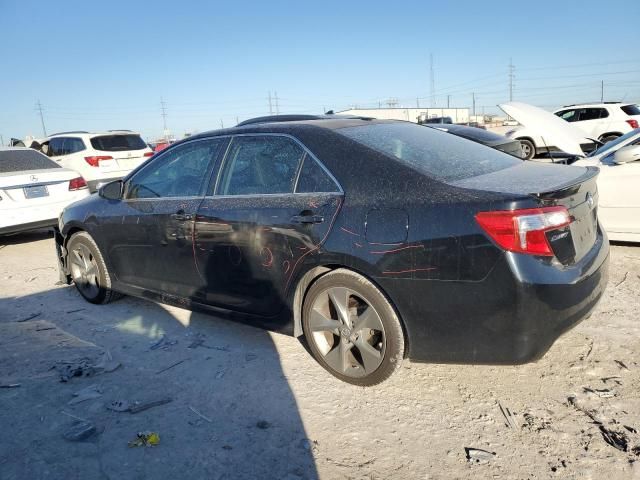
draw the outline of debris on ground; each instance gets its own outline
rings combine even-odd
[[[520,425],[517,419],[517,412],[512,412],[507,408],[503,408],[500,402],[498,402],[499,408],[505,421],[505,425],[509,428],[515,428],[520,426]]]
[[[550,429],[551,427],[551,421],[545,418],[540,417],[531,413],[524,413],[523,416],[525,422],[523,426],[529,430],[537,433],[543,430]]]
[[[223,351],[228,352],[229,350],[229,346],[211,346],[204,343],[206,336],[201,333],[197,333],[192,341],[187,348],[191,349],[195,349],[200,347],[215,350]]]
[[[158,349],[167,350],[178,343],[178,340],[169,340],[165,333],[163,334],[160,339],[150,346],[149,350],[156,350]]]
[[[225,373],[224,371],[220,371],[216,373],[215,377],[216,379],[220,379],[224,377]]]
[[[622,369],[629,370],[629,369],[622,361],[614,359],[614,362]]]
[[[183,359],[172,364],[167,367],[156,372],[156,374],[158,374],[162,373],[179,365],[186,361],[186,359]]]
[[[89,400],[98,398],[102,396],[102,390],[95,384],[88,386],[83,389],[73,393],[74,398],[69,401],[67,405],[73,405]]]
[[[612,430],[608,428],[603,425],[600,425],[599,428],[601,432],[602,436],[606,443],[619,450],[623,452],[628,452],[628,440],[627,435],[623,432]]]
[[[466,458],[470,462],[477,463],[486,462],[492,459],[496,456],[496,452],[491,452],[484,450],[475,448],[465,447]]]
[[[593,389],[589,387],[583,387],[583,391],[586,393],[597,396],[601,398],[611,398],[616,396],[618,394],[614,391],[616,390],[606,389]]]
[[[100,360],[96,364],[86,357],[78,360],[67,362],[60,362],[52,367],[60,372],[60,382],[67,382],[74,377],[89,377],[112,372],[121,366],[120,362],[114,361],[110,351],[104,351]]]
[[[36,318],[42,314],[42,312],[37,312],[39,313],[32,314],[25,318],[17,320],[17,322],[25,322],[33,319]]]
[[[189,405],[189,409],[194,413],[203,419],[210,423],[212,423],[212,421],[211,419],[200,412],[193,407]]]
[[[69,441],[82,441],[87,439],[96,433],[96,428],[94,424],[87,421],[79,420],[74,422],[67,428],[63,434],[63,438]]]
[[[133,414],[141,412],[151,408],[163,405],[171,402],[173,399],[169,397],[143,402],[138,401],[134,402],[130,402],[126,400],[116,400],[106,405],[106,408],[118,412],[129,412]]]
[[[160,441],[159,433],[153,432],[140,432],[136,434],[136,438],[128,442],[128,447],[154,446],[158,445]]]
[[[319,446],[319,444],[317,440],[312,441],[306,438],[304,438],[300,440],[299,444],[300,448],[304,449],[305,451],[309,451],[315,453],[317,453]]]
[[[17,383],[13,384],[0,384],[0,388],[16,388],[21,386],[21,384]]]
[[[247,362],[252,361],[258,358],[257,354],[249,353],[247,355],[246,353],[245,359]]]

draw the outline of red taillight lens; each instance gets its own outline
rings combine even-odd
[[[88,156],[84,158],[86,159],[85,160],[90,166],[94,167],[98,167],[99,166],[99,162],[103,160],[111,160],[114,158],[111,156]]]
[[[87,188],[87,184],[84,178],[82,177],[78,177],[71,179],[69,182],[69,191],[79,190],[80,189]]]
[[[573,220],[565,207],[542,207],[544,208],[525,209],[509,211],[501,211],[479,212],[475,217],[478,223],[489,236],[504,249],[513,252],[547,256],[554,256],[553,252],[545,234],[549,230],[559,229],[569,225]]]
[[[154,155],[154,152],[147,152],[142,156],[146,157],[150,157]]]
[[[638,121],[634,119],[626,120],[626,121],[631,127],[631,128],[635,129],[639,127],[639,123]]]

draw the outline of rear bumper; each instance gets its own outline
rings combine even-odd
[[[0,235],[12,234],[25,232],[53,226],[57,225],[57,218],[49,219],[35,221],[26,223],[0,227]]]
[[[557,338],[589,315],[601,297],[607,284],[609,255],[608,238],[603,234],[589,254],[573,267],[561,268],[534,257],[516,254],[505,254],[485,280],[478,282],[447,282],[423,280],[396,280],[396,285],[389,284],[391,298],[400,300],[395,303],[407,330],[410,359],[417,361],[441,363],[494,364],[519,364],[536,360],[545,354]]]

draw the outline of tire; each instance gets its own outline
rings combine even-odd
[[[606,144],[607,143],[616,139],[619,138],[619,135],[613,134],[607,134],[600,137],[599,141]]]
[[[523,160],[531,160],[535,156],[536,150],[535,146],[531,140],[525,139],[517,139],[521,142],[522,151],[523,157],[522,155]]]
[[[96,304],[105,304],[123,296],[111,289],[111,278],[101,253],[96,243],[87,232],[76,232],[70,239],[67,245],[69,271],[78,291],[88,302]]]
[[[389,377],[400,367],[405,351],[404,333],[396,312],[383,293],[367,279],[349,270],[338,269],[324,275],[310,286],[305,296],[302,312],[302,324],[306,342],[313,356],[322,367],[341,380],[359,386],[372,386],[380,383]]]

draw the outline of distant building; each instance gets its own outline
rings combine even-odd
[[[352,109],[336,112],[336,114],[366,116],[381,119],[386,119],[403,120],[418,123],[419,118],[424,119],[438,117],[450,117],[454,123],[469,123],[469,108],[373,108],[371,109]]]

